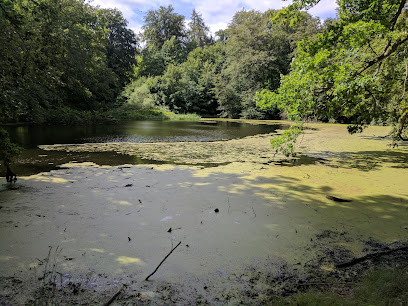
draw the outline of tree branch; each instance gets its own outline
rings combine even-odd
[[[400,119],[398,124],[398,128],[396,134],[402,141],[408,141],[408,138],[404,138],[402,135],[402,132],[408,116],[408,108],[404,108],[406,109],[403,109],[403,112]]]
[[[360,68],[354,76],[360,75],[362,73],[369,68],[377,63],[381,62],[395,52],[400,45],[407,41],[408,41],[408,34],[406,37],[401,40],[398,41],[393,44],[390,49],[389,49],[382,54],[376,58],[368,62],[361,68]]]
[[[398,19],[401,14],[404,7],[405,7],[406,1],[407,0],[401,0],[400,5],[396,14],[391,21],[391,31],[393,31]]]
[[[148,276],[147,276],[145,280],[148,281],[148,280],[152,275],[156,273],[159,268],[170,255],[181,243],[181,240],[166,256],[160,263],[152,273]]]
[[[401,97],[401,101],[402,101],[405,95],[406,90],[406,86],[408,75],[408,67],[406,57],[404,57],[405,67],[406,72],[405,75],[403,90],[403,93]]]

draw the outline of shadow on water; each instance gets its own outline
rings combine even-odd
[[[83,241],[94,241],[86,247],[104,250],[102,256],[112,264],[112,270],[121,266],[117,258],[136,256],[150,262],[150,254],[157,254],[166,238],[166,232],[169,227],[182,228],[179,233],[187,243],[197,243],[197,258],[192,259],[187,251],[172,259],[174,264],[178,263],[188,270],[191,263],[194,267],[203,257],[218,260],[205,268],[211,270],[213,265],[218,266],[235,264],[238,258],[249,256],[252,250],[258,250],[255,255],[262,257],[269,254],[291,258],[294,250],[300,251],[315,234],[327,230],[339,230],[348,232],[356,237],[367,236],[376,239],[400,239],[407,229],[408,198],[399,194],[393,195],[385,194],[354,197],[350,203],[337,203],[324,198],[335,186],[329,184],[313,185],[294,177],[282,175],[249,177],[245,175],[234,175],[216,171],[204,176],[197,176],[196,169],[183,169],[161,170],[158,177],[156,170],[124,169],[77,169],[73,168],[66,177],[66,170],[27,179],[41,185],[43,190],[54,190],[53,195],[36,193],[29,205],[33,210],[29,218],[35,218],[38,209],[57,226],[68,227],[66,239],[80,236],[82,222],[86,221],[87,228],[92,229],[72,249],[80,248]],[[147,248],[130,250],[119,241],[127,241],[127,233],[132,233],[132,241]],[[24,219],[17,231],[26,232],[33,224]],[[53,207],[57,196],[64,204],[64,208]],[[19,209],[24,209],[24,205],[12,206],[17,219]],[[98,216],[110,216],[102,224],[95,214],[96,210]],[[82,258],[98,266],[96,258]],[[100,238],[100,233],[110,232],[109,238]],[[241,245],[238,252],[232,241],[239,241]],[[37,229],[53,235],[48,227]],[[143,275],[151,267],[139,267]],[[164,216],[174,216],[164,223]],[[304,260],[310,257],[297,254]],[[217,214],[209,213],[219,208]],[[162,237],[156,243],[154,237]],[[25,240],[25,235],[19,236],[15,236]],[[31,233],[40,237],[40,233]],[[44,246],[50,241],[43,241]],[[31,243],[25,247],[33,247]],[[104,173],[103,178],[98,173]]]
[[[325,164],[329,161],[328,159],[315,157],[302,154],[294,158],[288,159],[284,159],[273,162],[275,165],[282,166],[291,167],[305,165]]]
[[[382,151],[371,151],[349,152],[335,152],[325,151],[317,153],[311,153],[308,155],[301,155],[292,159],[279,161],[275,163],[277,165],[290,167],[304,165],[312,165],[323,164],[329,167],[339,168],[356,169],[363,171],[369,171],[378,170],[386,164],[388,166],[392,168],[399,168],[404,169],[408,168],[408,152],[386,150]]]
[[[102,288],[112,288],[103,276],[116,277],[118,273],[124,280],[131,279],[136,292],[147,289],[136,287],[146,285],[141,281],[153,270],[168,251],[170,240],[183,241],[182,245],[155,277],[159,281],[171,280],[178,288],[177,294],[185,295],[189,287],[198,290],[203,287],[203,280],[208,288],[201,293],[206,297],[221,297],[220,303],[227,304],[221,292],[227,290],[236,290],[238,297],[247,299],[242,286],[250,285],[258,291],[265,287],[247,283],[240,279],[234,282],[218,275],[218,270],[229,276],[238,274],[250,263],[249,259],[280,259],[303,267],[318,251],[314,244],[319,234],[329,231],[345,233],[354,240],[342,242],[342,247],[361,251],[368,246],[363,243],[372,237],[374,241],[392,241],[405,239],[407,231],[408,198],[401,193],[392,195],[389,189],[377,195],[355,196],[350,203],[336,203],[325,198],[326,194],[333,192],[336,187],[330,180],[318,185],[287,174],[277,175],[266,171],[252,177],[247,174],[224,173],[215,169],[208,173],[189,168],[155,169],[140,167],[125,169],[118,167],[103,169],[95,167],[74,168],[67,170],[44,174],[22,180],[19,184],[35,187],[38,192],[10,193],[0,212],[2,231],[10,234],[14,244],[9,243],[7,235],[0,236],[0,244],[4,246],[0,252],[0,258],[5,258],[3,267],[12,274],[23,269],[26,275],[33,258],[45,258],[49,244],[61,245],[63,250],[57,271],[72,274],[93,270],[95,275],[87,274],[85,279],[95,277],[95,283]],[[268,272],[266,267],[261,260],[254,271],[261,274]],[[168,228],[179,228],[170,236]],[[246,299],[245,304],[255,304],[255,300]],[[325,249],[329,247],[324,240],[320,247]],[[336,236],[327,243],[338,243]]]
[[[102,166],[105,165],[114,166],[126,164],[144,164],[148,163],[155,164],[160,164],[159,162],[141,159],[136,156],[124,155],[113,152],[83,153],[72,153],[53,151],[46,151],[39,149],[26,149],[13,164],[13,171],[20,176],[24,176],[36,174],[42,172],[47,172],[53,170],[59,169],[62,164],[74,162],[80,163],[83,162],[93,162],[98,165]]]
[[[206,163],[198,164],[178,163],[166,161],[160,161],[149,159],[144,159],[137,156],[123,154],[112,152],[71,152],[69,153],[61,151],[46,151],[39,149],[31,149],[23,152],[13,164],[13,171],[19,175],[17,176],[26,176],[36,174],[42,172],[48,172],[53,170],[62,169],[61,165],[68,163],[75,163],[92,162],[100,166],[140,165],[145,164],[160,165],[165,164],[198,166],[203,168],[210,167],[216,167],[227,164],[229,163]],[[0,173],[6,170],[2,169]]]

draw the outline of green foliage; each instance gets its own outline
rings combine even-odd
[[[290,63],[295,46],[292,40],[314,33],[318,30],[316,21],[306,14],[305,23],[298,29],[288,27],[282,24],[271,24],[270,17],[275,15],[277,11],[270,11],[263,13],[255,11],[241,11],[236,13],[225,34],[228,38],[225,42],[226,59],[216,87],[216,94],[219,101],[219,108],[223,117],[270,118],[276,118],[277,110],[257,109],[255,98],[256,92],[266,89],[274,91],[280,86],[281,75],[288,74]],[[306,28],[310,33],[306,34]]]
[[[287,157],[292,156],[292,157],[296,155],[295,150],[295,146],[298,136],[302,133],[303,129],[303,128],[302,124],[298,123],[294,126],[292,126],[281,134],[274,137],[270,140],[271,146],[275,151],[277,153],[281,153],[285,156]]]
[[[310,292],[308,292],[304,293],[297,296],[296,301],[291,305],[302,306],[328,305],[339,306],[350,305],[345,300],[347,299],[343,298],[343,299],[336,295],[329,292],[308,291]]]
[[[382,268],[377,270],[371,271],[365,277],[361,283],[355,291],[355,296],[362,304],[369,305],[401,305],[408,300],[408,276],[407,269],[402,269]]]
[[[176,114],[163,107],[151,109],[143,109],[135,108],[130,105],[126,105],[107,112],[106,115],[112,120],[174,120],[195,121],[200,119],[201,117],[195,114]]]
[[[172,112],[167,111],[163,111],[163,115],[165,116],[165,119],[172,120],[192,121],[197,121],[201,119],[201,116],[198,115],[194,113],[188,114],[176,114]]]
[[[161,49],[163,45],[173,37],[178,41],[181,42],[183,41],[186,35],[184,24],[184,16],[178,14],[174,12],[174,7],[170,5],[167,7],[160,6],[160,8],[156,10],[149,10],[146,15],[144,19],[145,24],[143,26],[143,38],[148,45],[154,46],[157,50]]]
[[[194,49],[198,47],[202,48],[206,46],[210,45],[214,42],[211,36],[210,38],[209,31],[210,31],[208,26],[206,26],[202,17],[194,8],[191,16],[191,20],[189,23],[189,28],[187,32],[188,39],[189,39],[191,44],[192,44],[191,48]]]
[[[63,0],[59,1],[49,0],[30,1],[22,0],[2,0],[0,4],[0,51],[2,55],[0,59],[0,87],[3,94],[0,97],[0,120],[5,121],[17,121],[40,122],[46,113],[62,107],[86,110],[107,109],[115,105],[116,97],[129,78],[133,67],[136,42],[134,33],[126,28],[127,22],[117,10],[99,10],[80,0]]]
[[[172,37],[172,38],[164,43],[162,47],[161,53],[166,65],[171,65],[169,64],[177,65],[182,63],[186,60],[187,56],[187,51],[183,46],[180,41],[177,40],[175,36]]]
[[[193,10],[191,20],[187,28],[179,23],[180,19],[171,6],[148,12],[143,35],[147,44],[137,61],[135,69],[135,84],[144,76],[153,81],[147,86],[157,105],[163,105],[176,112],[182,113],[186,112],[212,116],[253,118],[279,118],[279,110],[275,109],[258,108],[254,97],[256,93],[264,88],[275,91],[280,85],[281,74],[287,74],[296,45],[294,41],[314,33],[318,30],[318,21],[304,12],[304,22],[297,27],[289,27],[285,25],[272,25],[269,17],[277,12],[271,11],[264,13],[253,11],[243,11],[236,13],[228,28],[218,33],[220,38],[216,44],[209,35],[209,31],[200,14]],[[136,90],[139,85],[129,85],[125,91],[129,89],[139,95],[141,91],[147,95],[146,86]]]
[[[358,132],[373,121],[388,122],[397,126],[394,134],[403,140],[408,125],[407,114],[408,105],[406,93],[407,71],[407,10],[402,8],[405,1],[360,1],[340,0],[339,5],[339,20],[327,22],[324,32],[313,38],[306,38],[299,42],[296,55],[291,65],[291,73],[282,77],[280,89],[275,93],[264,91],[257,96],[258,105],[262,108],[268,108],[276,106],[286,113],[287,117],[292,120],[300,121],[312,118],[325,121],[331,120],[350,124],[349,132]],[[285,18],[295,18],[301,8],[312,6],[316,1],[295,1],[293,5],[282,13]]]
[[[166,68],[166,64],[162,52],[152,45],[149,45],[141,51],[141,56],[137,58],[137,67],[135,67],[135,71],[134,76],[135,78],[151,76],[159,76],[163,74]]]
[[[124,18],[121,12],[116,9],[102,9],[96,11],[98,21],[105,30],[106,28],[107,35],[106,56],[107,66],[117,75],[120,85],[119,89],[125,85],[133,75],[133,68],[136,63],[137,43],[136,37],[132,30],[127,28],[127,22]]]
[[[138,43],[135,34],[127,28],[127,22],[118,10],[95,7],[82,0],[39,0],[35,1],[19,0],[1,0],[0,5],[0,53],[0,90],[5,94],[0,95],[0,120],[4,122],[61,123],[66,124],[91,121],[99,118],[104,121],[106,112],[119,107],[130,107],[136,112],[150,111],[163,106],[177,113],[193,113],[212,116],[256,118],[279,118],[279,109],[258,108],[254,96],[264,88],[275,92],[280,85],[282,75],[287,74],[296,46],[294,42],[317,31],[317,21],[304,12],[302,21],[295,28],[284,24],[271,24],[270,19],[276,12],[241,11],[236,14],[227,29],[218,32],[219,39],[215,43],[199,12],[193,10],[190,24],[186,24],[183,16],[175,13],[172,5],[149,11],[146,15],[142,38],[145,42],[143,50],[137,50]]]
[[[217,103],[214,92],[217,71],[220,71],[223,59],[223,51],[221,46],[217,45],[213,45],[205,48],[197,48],[188,54],[187,60],[179,63],[170,56],[168,57],[166,69],[161,75],[148,78],[140,77],[126,87],[123,94],[129,103],[134,103],[128,98],[139,94],[141,90],[152,99],[149,100],[155,102],[151,107],[163,105],[174,111],[184,113],[194,113],[210,115],[215,115],[217,112]],[[167,45],[170,45],[176,41],[172,39],[163,45],[162,51],[165,50]],[[164,53],[160,53],[164,64]],[[178,53],[168,53],[174,56]],[[142,84],[143,88],[138,89]],[[148,87],[149,93],[146,91]]]
[[[122,93],[122,97],[123,97],[125,101],[125,105],[131,106],[133,109],[142,110],[154,109],[156,105],[155,102],[156,100],[155,95],[150,92],[149,84],[151,84],[152,80],[145,77],[143,77],[127,85],[124,89]]]
[[[13,158],[21,152],[21,148],[17,145],[11,142],[9,136],[8,132],[1,128],[0,129],[0,161],[3,161],[5,165],[9,165],[12,162]]]
[[[330,292],[309,291],[295,296],[287,301],[289,305],[300,305],[304,306],[311,305],[393,305],[403,305],[408,299],[408,274],[406,268],[389,268],[387,267],[369,271],[364,277],[361,282],[356,284],[351,295],[340,296]]]

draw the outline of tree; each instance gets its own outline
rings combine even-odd
[[[117,10],[103,10],[93,7],[82,0],[0,0],[0,7],[0,75],[0,119],[6,121],[44,122],[52,118],[58,119],[59,110],[75,109],[84,110],[103,110],[115,106],[117,97],[122,87],[130,77],[135,61],[136,46],[134,33],[126,28],[127,22]]]
[[[216,44],[202,48],[199,47],[189,53],[187,59],[181,63],[169,56],[167,64],[164,72],[160,75],[152,76],[148,78],[140,77],[125,88],[124,97],[130,105],[146,105],[146,101],[155,101],[148,105],[153,106],[163,105],[176,112],[193,112],[202,115],[218,115],[217,107],[218,105],[215,93],[215,85],[217,76],[220,72],[225,56],[222,45]],[[163,51],[168,43],[171,45],[172,39],[163,45]],[[146,58],[142,59],[141,63],[146,63]],[[149,88],[149,94],[145,91]],[[173,55],[177,55],[176,51]]]
[[[212,38],[209,34],[210,31],[208,26],[206,26],[203,19],[201,14],[197,13],[195,9],[193,9],[191,17],[191,21],[189,22],[188,37],[194,46],[194,48],[193,49],[197,47],[203,47],[207,45],[209,45],[213,43],[213,39]]]
[[[407,59],[408,25],[406,0],[367,1],[339,0],[338,19],[327,22],[324,32],[311,39],[307,38],[298,43],[298,51],[291,65],[291,73],[282,78],[282,84],[277,92],[264,91],[258,95],[258,105],[265,109],[277,106],[287,113],[288,117],[299,122],[309,119],[332,120],[349,124],[348,130],[352,133],[360,131],[371,122],[394,124],[395,128],[392,134],[394,140],[407,140],[408,104],[406,89],[408,74]],[[298,19],[299,10],[309,8],[316,4],[319,0],[298,0],[279,14],[294,24]],[[273,141],[274,146],[281,140]]]
[[[178,41],[174,35],[172,38],[164,43],[162,47],[161,53],[166,65],[172,64],[176,65],[180,64],[186,60],[187,56],[187,51],[179,40]]]
[[[7,172],[11,171],[10,170],[10,165],[15,156],[19,154],[21,152],[21,148],[17,145],[11,142],[9,136],[8,132],[1,128],[0,129],[0,161],[3,161],[4,166],[7,168]]]
[[[218,39],[216,39],[216,43],[217,42],[221,44],[225,45],[225,43],[228,38],[226,31],[227,30],[222,29],[220,30],[218,30],[215,34],[217,38],[218,36]]]
[[[133,31],[127,28],[128,23],[119,10],[115,9],[101,9],[97,11],[98,21],[101,25],[101,27],[108,30],[107,37],[106,55],[107,59],[107,66],[118,76],[120,89],[128,82],[133,72],[133,67],[136,63],[137,43],[136,36]]]
[[[25,64],[25,60],[27,51],[27,47],[24,43],[24,37],[19,30],[24,21],[22,16],[17,11],[13,9],[14,4],[10,1],[2,1],[0,4],[0,54],[3,54],[0,57],[0,90],[2,94],[0,96],[0,121],[4,121],[10,118],[14,119],[21,108],[22,107],[17,99],[18,94],[16,88],[23,81],[21,73]]]
[[[218,102],[215,93],[215,88],[217,80],[217,76],[220,72],[225,58],[225,53],[222,46],[218,44],[213,45],[202,48],[199,47],[189,53],[187,60],[181,66],[183,72],[182,76],[183,88],[183,98],[185,102],[185,111],[192,112],[202,115],[218,115]]]
[[[156,10],[149,10],[144,18],[145,23],[142,28],[143,30],[143,37],[147,44],[153,45],[156,49],[160,50],[166,41],[169,41],[173,36],[177,41],[183,42],[186,36],[184,24],[184,16],[174,13],[174,8],[170,4],[167,8],[162,6]]]
[[[256,106],[254,97],[256,92],[266,88],[273,91],[279,87],[281,75],[288,73],[294,49],[295,33],[299,38],[307,27],[292,28],[279,24],[271,24],[270,19],[277,11],[269,11],[264,13],[243,10],[235,14],[232,21],[223,35],[229,38],[220,40],[225,44],[226,59],[224,67],[219,76],[216,92],[220,105],[221,115],[225,117],[268,118],[278,115],[269,109],[259,110]],[[317,22],[309,15],[304,13],[306,26],[308,24],[315,34],[317,30]]]
[[[166,63],[161,50],[152,45],[148,45],[141,51],[141,55],[137,57],[137,64],[134,71],[134,76],[136,79],[140,77],[151,76],[159,76],[163,74],[166,69]]]

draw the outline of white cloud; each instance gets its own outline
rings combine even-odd
[[[95,6],[99,6],[102,8],[112,8],[110,9],[116,8],[121,11],[125,19],[129,22],[128,27],[134,31],[135,33],[139,33],[143,24],[137,17],[136,11],[143,11],[149,2],[150,1],[132,0],[118,0],[120,1],[114,0],[92,0],[88,2]]]
[[[309,10],[309,13],[314,16],[320,17],[321,20],[325,19],[329,17],[333,17],[332,18],[336,17],[336,13],[337,5],[335,0],[321,0],[316,6]]]

